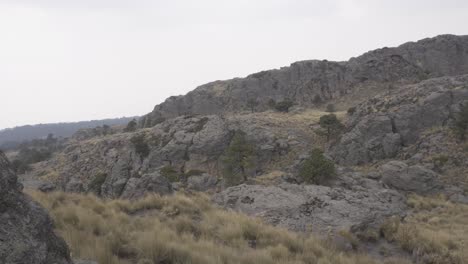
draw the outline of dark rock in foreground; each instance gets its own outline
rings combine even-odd
[[[72,263],[67,246],[63,240],[54,234],[52,221],[49,217],[44,209],[21,193],[21,185],[17,182],[17,178],[10,169],[10,165],[4,154],[0,152],[0,263],[5,264],[16,264],[20,263],[29,264],[65,264]]]

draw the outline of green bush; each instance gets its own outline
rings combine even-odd
[[[466,134],[468,130],[468,103],[465,103],[461,108],[460,112],[457,113],[454,124],[453,129],[456,134],[459,138],[460,139],[464,141],[466,138]]]
[[[336,172],[334,163],[323,155],[323,151],[319,149],[313,149],[311,152],[310,157],[304,161],[299,171],[299,175],[306,183],[317,184],[321,184],[325,183],[329,180],[333,179],[336,175]]]
[[[256,111],[256,107],[259,105],[259,101],[255,98],[252,98],[248,99],[246,103],[248,108],[251,112],[252,113],[254,113]]]
[[[131,141],[134,146],[136,152],[141,158],[145,158],[149,155],[150,151],[150,148],[145,140],[145,136],[142,134],[138,135],[137,135],[132,138]]]
[[[125,127],[124,132],[132,132],[136,131],[138,125],[136,119],[131,120],[129,123],[128,122],[126,129]]]
[[[180,175],[174,167],[170,165],[168,165],[161,168],[160,172],[162,176],[169,180],[171,182],[176,182],[180,181]]]
[[[285,100],[278,102],[275,105],[275,109],[280,112],[289,112],[289,110],[294,104],[294,102],[289,99],[285,99]]]
[[[198,176],[204,174],[202,173],[206,173],[204,171],[195,169],[196,170],[191,170],[185,173],[184,176],[184,177],[188,178],[192,176]]]
[[[222,158],[223,168],[223,175],[227,186],[232,186],[237,185],[243,182],[247,181],[247,170],[253,167],[254,152],[254,148],[250,142],[246,138],[246,133],[240,130],[236,130],[231,140],[229,145],[224,154]]]
[[[107,177],[107,174],[105,173],[98,173],[92,180],[89,185],[88,187],[89,191],[91,191],[97,194],[97,195],[101,195],[101,188],[105,181]]]
[[[333,137],[338,135],[344,128],[344,126],[337,118],[335,114],[329,114],[327,115],[321,116],[319,122],[320,126],[323,130],[318,132],[320,133],[318,134],[324,134],[326,137],[328,142],[332,137]]]
[[[348,107],[347,114],[349,115],[353,115],[356,111],[356,107],[350,107],[349,109]]]

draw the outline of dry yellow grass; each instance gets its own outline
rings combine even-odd
[[[468,263],[468,206],[461,204],[455,204],[448,201],[442,197],[432,198],[416,196],[411,196],[408,201],[409,205],[414,209],[414,213],[405,219],[404,224],[396,219],[389,219],[382,228],[382,232],[388,240],[397,242],[403,249],[411,253],[419,263],[446,264],[461,264]]]
[[[259,264],[266,263],[277,264],[281,263],[340,264],[370,264],[375,262],[364,256],[343,254],[335,250],[327,243],[310,236],[304,236],[264,224],[259,220],[239,214],[218,209],[212,205],[206,196],[200,195],[189,197],[180,194],[166,197],[152,196],[133,202],[122,200],[105,201],[92,196],[56,192],[47,194],[29,191],[30,195],[48,209],[56,223],[57,229],[70,246],[74,257],[97,260],[100,264],[155,263],[187,263],[198,264],[223,263],[228,264],[246,263]]]

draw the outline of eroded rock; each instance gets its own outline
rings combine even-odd
[[[10,165],[3,153],[0,152],[0,263],[5,264],[30,263],[45,264],[71,264],[72,262],[69,255],[69,251],[64,241],[54,233],[52,220],[49,217],[44,209],[34,202],[28,197],[21,193],[21,185],[18,184],[16,177],[10,169]]]

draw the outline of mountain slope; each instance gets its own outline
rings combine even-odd
[[[0,145],[11,142],[21,142],[23,141],[47,137],[51,133],[58,137],[70,137],[76,132],[81,129],[88,128],[93,128],[97,126],[108,125],[108,126],[119,125],[125,125],[134,117],[124,117],[122,118],[110,119],[86,121],[79,122],[65,123],[59,123],[43,124],[22,126],[18,127],[0,130]]]
[[[320,61],[314,60],[297,62],[288,67],[256,73],[243,78],[238,78],[225,81],[217,81],[203,85],[183,96],[173,96],[155,107],[153,111],[140,120],[140,127],[150,127],[165,119],[188,114],[217,114],[225,112],[236,112],[248,109],[247,104],[248,99],[257,99],[259,103],[258,110],[267,110],[269,100],[282,100],[287,97],[299,105],[307,107],[317,106],[326,101],[335,100],[344,97],[354,97],[361,101],[378,92],[390,89],[396,84],[407,84],[416,83],[422,80],[435,77],[457,75],[468,73],[468,36],[441,35],[433,38],[424,39],[417,42],[410,42],[395,48],[384,48],[371,51],[345,62]]]

